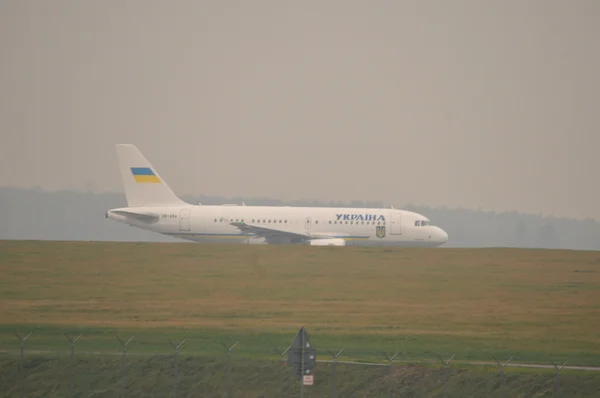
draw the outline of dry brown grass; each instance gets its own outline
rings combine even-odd
[[[57,325],[258,330],[275,332],[304,324],[328,334],[390,335],[401,331],[406,334],[457,336],[482,339],[509,339],[525,346],[533,341],[560,341],[564,344],[600,351],[598,328],[600,324],[600,252],[493,249],[408,249],[388,251],[382,249],[293,247],[282,246],[52,242],[16,242],[0,241],[0,316],[4,325],[36,324]]]

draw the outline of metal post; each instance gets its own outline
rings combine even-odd
[[[225,348],[227,351],[227,366],[226,379],[227,397],[230,398],[231,396],[230,374],[230,360],[231,352],[238,343],[237,341],[234,345],[229,348],[223,343],[222,344]]]
[[[74,356],[75,342],[83,335],[81,334],[74,339],[71,338],[69,334],[65,333],[64,334],[66,338],[67,338],[70,343],[70,363],[72,370],[73,373],[75,369],[74,362]],[[70,373],[69,382],[69,395],[73,397],[73,380],[72,373]]]
[[[121,397],[125,397],[125,364],[126,352],[127,346],[133,338],[133,336],[132,336],[125,342],[122,341],[118,335],[117,338],[121,344],[122,346],[122,352],[123,352],[121,365],[122,375],[122,390]]]
[[[555,378],[555,396],[558,397],[559,395],[559,382],[560,374],[564,367],[565,367],[569,360],[567,359],[564,363],[560,368],[553,362],[553,365],[557,372]]]
[[[284,362],[283,359],[284,355],[287,353],[291,346],[281,353],[272,343],[271,345],[272,347],[277,353],[280,356],[279,361],[279,368],[281,367]],[[279,377],[281,389],[281,398],[285,397],[284,396],[284,385],[283,374],[280,368],[279,370]]]
[[[24,343],[27,339],[32,333],[33,332],[29,332],[24,338],[21,338],[20,334],[16,333],[17,338],[19,339],[20,345],[20,353],[19,374],[19,397],[23,396],[22,386],[23,388],[23,381],[22,383],[23,376],[22,372],[24,359]]]
[[[439,356],[438,356],[444,367],[444,378],[443,393],[443,397],[446,398],[447,394],[447,376],[448,366],[451,361],[452,361],[456,354],[449,359],[450,360],[445,361]]]
[[[400,352],[395,353],[390,359],[385,352],[383,355],[388,361],[388,398],[391,398],[392,394],[392,383],[393,365],[392,363],[395,358]]]
[[[173,393],[173,397],[177,397],[178,372],[178,356],[179,348],[184,344],[185,340],[181,341],[178,345],[176,345],[170,340],[169,339],[170,344],[171,344],[175,351],[174,366],[174,380]]]
[[[505,388],[505,378],[504,369],[508,363],[512,360],[512,357],[511,356],[504,364],[500,364],[500,362],[495,358],[494,358],[496,362],[500,368],[501,372],[501,381],[502,385],[501,390],[501,397],[504,398]]]
[[[333,358],[332,367],[332,398],[336,398],[337,397],[336,386],[336,364],[339,356],[342,352],[345,349],[343,348],[336,354],[332,354],[334,353],[329,350],[329,351]]]
[[[302,342],[301,351],[301,377],[300,375],[301,383],[301,398],[304,398],[304,363],[305,357],[304,353],[305,347],[305,342],[304,338],[306,334],[302,333],[301,338],[301,344]]]

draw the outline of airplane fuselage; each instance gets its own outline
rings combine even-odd
[[[432,225],[426,217],[417,213],[404,210],[375,208],[294,207],[284,206],[191,205],[177,197],[157,171],[136,147],[130,144],[118,144],[116,149],[128,207],[110,210],[104,214],[107,218],[153,232],[197,242],[224,242],[286,244],[305,244],[323,246],[367,245],[384,246],[438,246],[447,242],[448,236],[441,228]]]
[[[443,245],[449,237],[441,228],[431,225],[429,219],[417,213],[399,209],[265,206],[209,205],[188,205],[190,206],[144,207],[129,207],[107,211],[106,217],[146,230],[191,241],[212,243],[231,242],[250,244],[254,243],[332,245],[389,246],[414,246],[433,247]],[[290,233],[256,238],[253,233],[245,231],[235,225],[245,225]],[[310,236],[316,239],[305,239],[301,236]]]

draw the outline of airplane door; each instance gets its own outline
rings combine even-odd
[[[182,209],[180,210],[179,223],[179,231],[190,231],[190,209],[188,208],[186,209]]]
[[[305,223],[305,227],[307,230],[311,228],[311,219],[310,217],[306,217]]]
[[[391,213],[391,217],[390,234],[393,235],[401,235],[402,233],[401,215],[397,212],[393,211]]]

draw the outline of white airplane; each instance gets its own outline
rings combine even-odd
[[[228,242],[274,244],[304,244],[320,246],[341,246],[350,245],[373,246],[411,246],[434,247],[447,243],[448,235],[444,230],[432,224],[428,218],[417,213],[400,209],[313,207],[213,205],[191,205],[177,197],[135,145],[119,144],[116,148],[128,207],[109,210],[104,216],[109,219],[154,232],[187,240],[201,242]]]

